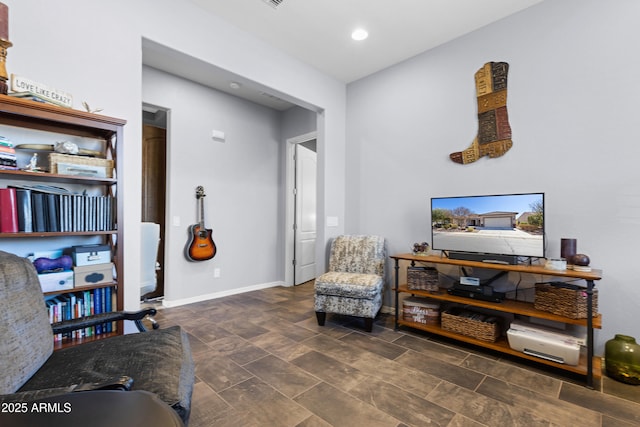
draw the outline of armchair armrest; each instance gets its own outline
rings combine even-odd
[[[134,322],[140,332],[148,331],[141,321],[147,317],[151,322],[153,329],[158,329],[159,326],[155,320],[151,317],[157,313],[156,309],[150,308],[134,312],[114,312],[104,313],[75,319],[71,319],[52,324],[52,329],[54,334],[63,333],[85,328],[114,321],[123,320],[130,320]]]
[[[130,391],[133,385],[134,380],[130,377],[124,375],[119,377],[114,377],[98,383],[87,383],[73,384],[65,387],[61,387],[17,392],[10,394],[0,395],[0,403],[19,402],[33,402],[40,399],[44,399],[67,394],[74,392],[79,392],[101,390],[113,390]]]

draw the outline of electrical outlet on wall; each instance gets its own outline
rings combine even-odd
[[[213,276],[214,274],[214,278],[220,278],[221,274],[221,269],[219,268],[215,268],[214,271]]]

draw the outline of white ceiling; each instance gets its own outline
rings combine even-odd
[[[466,34],[538,3],[544,0],[229,0],[189,0],[215,15],[344,83],[352,82]],[[233,76],[215,67],[148,41],[143,41],[143,63],[159,69],[278,110],[284,110],[292,106],[264,88],[256,88],[243,84],[240,89],[230,89],[230,81],[243,82],[241,76]],[[349,36],[356,26],[366,27],[370,38],[360,42],[353,41]],[[280,3],[276,8],[271,3]]]
[[[543,0],[190,0],[236,26],[345,83],[349,83],[461,36],[538,3]],[[353,41],[350,37],[352,30],[361,26],[368,30],[370,38],[360,42]],[[280,3],[276,8],[270,3]]]

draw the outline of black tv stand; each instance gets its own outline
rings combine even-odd
[[[503,255],[482,253],[464,252],[450,251],[446,253],[446,254],[449,259],[468,261],[485,262],[483,263],[506,265],[518,265],[518,257],[514,255]]]

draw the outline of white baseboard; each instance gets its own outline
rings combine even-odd
[[[257,290],[280,286],[285,286],[285,282],[279,281],[277,282],[273,282],[232,289],[224,291],[201,295],[193,297],[175,300],[171,300],[163,299],[162,303],[164,307],[170,308],[198,302],[200,302],[225,297]]]

